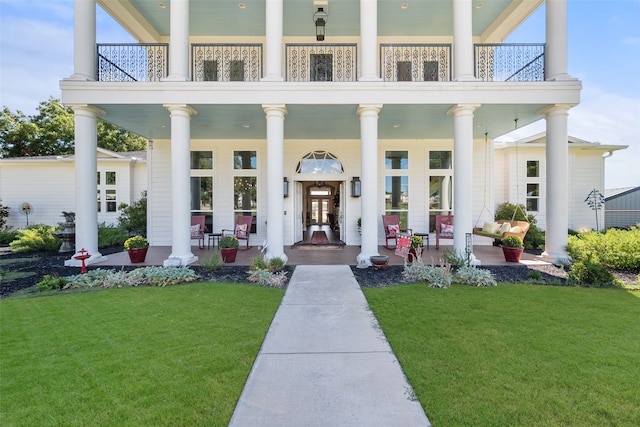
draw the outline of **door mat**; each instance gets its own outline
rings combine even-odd
[[[310,243],[315,244],[328,244],[329,242],[328,238],[325,232],[326,231],[314,231],[311,238]]]

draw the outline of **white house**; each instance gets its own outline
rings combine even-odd
[[[492,185],[495,204],[489,203],[488,206],[494,206],[506,202],[524,205],[528,214],[535,215],[538,227],[543,230],[547,229],[547,201],[546,194],[555,183],[547,180],[548,166],[546,155],[547,143],[544,132],[509,143],[503,142],[495,144],[493,171],[495,181]],[[597,225],[595,213],[585,201],[588,195],[594,190],[601,194],[605,194],[604,183],[605,161],[615,151],[624,149],[629,146],[609,145],[582,140],[569,135],[567,144],[568,152],[568,189],[566,202],[568,217],[568,228],[576,230],[603,228],[604,210],[600,210]]]
[[[140,42],[136,45],[96,45],[95,1],[75,0],[74,74],[61,81],[62,101],[75,111],[76,141],[77,246],[90,250],[92,263],[102,258],[97,248],[96,193],[96,119],[101,118],[151,139],[148,155],[149,238],[152,245],[171,245],[171,257],[186,265],[194,260],[188,230],[192,213],[205,214],[210,231],[232,227],[239,213],[255,216],[251,244],[269,243],[269,256],[286,256],[285,247],[301,239],[307,221],[324,221],[325,212],[333,214],[340,239],[348,245],[361,245],[358,262],[366,265],[384,241],[381,214],[397,212],[413,231],[432,230],[435,213],[452,212],[455,216],[453,248],[462,252],[477,217],[491,218],[483,209],[484,191],[497,201],[494,185],[487,187],[485,177],[494,173],[485,160],[485,151],[493,151],[493,139],[508,132],[516,118],[522,126],[541,119],[546,120],[545,181],[544,201],[547,254],[557,260],[564,258],[569,220],[569,157],[567,123],[570,109],[579,102],[581,83],[567,73],[567,0],[546,0],[546,43],[507,45],[504,38],[545,1],[541,0],[441,1],[341,0],[246,0],[242,2],[216,2],[205,0],[96,0],[110,14]],[[362,217],[362,238],[355,223]]]
[[[9,214],[6,225],[13,228],[23,228],[28,224],[39,224],[54,225],[58,222],[65,222],[61,212],[76,212],[76,178],[75,155],[67,156],[49,156],[8,158],[0,159],[0,195],[3,205],[9,207]],[[147,187],[147,178],[146,151],[119,153],[97,148],[96,152],[97,170],[93,178],[94,191],[92,201],[95,205],[98,223],[115,224],[119,215],[118,206],[123,203],[130,204],[139,199]],[[20,207],[23,203],[27,203],[33,208],[28,217],[22,214]]]

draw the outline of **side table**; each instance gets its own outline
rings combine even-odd
[[[208,250],[212,246],[215,248],[217,242],[219,247],[220,236],[221,238],[222,234],[223,233],[209,233],[208,236],[208,242],[207,246]]]
[[[423,241],[423,247],[425,246],[425,242],[426,244],[427,249],[429,249],[429,233],[414,233],[414,235],[421,237],[422,237]]]

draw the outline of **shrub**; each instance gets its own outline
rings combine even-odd
[[[450,249],[443,249],[443,261],[455,267],[460,267],[466,265],[471,265],[471,256],[472,252],[466,249],[464,253],[460,252],[456,252]]]
[[[154,266],[138,268],[129,272],[97,269],[88,271],[87,274],[81,274],[67,277],[67,288],[95,287],[108,288],[130,286],[159,286],[161,287],[183,283],[193,282],[199,278],[194,271],[187,267],[170,267],[172,268]]]
[[[256,269],[249,272],[248,280],[259,284],[263,286],[268,286],[274,288],[282,288],[286,285],[287,279],[286,272],[277,272],[275,273],[267,270],[261,269]]]
[[[7,227],[3,227],[5,228],[0,228],[0,244],[9,244],[14,240],[17,238],[17,232],[16,230],[12,230]]]
[[[219,243],[219,247],[222,248],[236,248],[239,246],[239,242],[237,238],[233,236],[225,236],[220,239]]]
[[[534,215],[530,214],[526,214],[526,207],[522,204],[516,205],[508,202],[504,202],[497,206],[494,216],[494,220],[507,220],[524,221],[528,222],[532,225],[536,224],[536,220]]]
[[[604,265],[588,260],[577,262],[571,265],[570,269],[567,274],[567,283],[579,286],[586,285],[596,287],[602,287],[611,286],[615,281],[615,277]]]
[[[537,282],[542,280],[542,274],[540,271],[536,270],[530,270],[528,274],[529,279]]]
[[[572,235],[568,237],[567,251],[572,260],[576,262],[589,260],[595,263],[600,263],[607,267],[619,269],[636,269],[640,268],[640,229],[637,227],[632,227],[628,230],[608,229],[604,232],[598,232],[592,231],[580,233],[574,236]]]
[[[50,233],[57,228],[41,224],[37,225],[32,225],[25,229],[21,229],[17,230],[17,238],[9,244],[13,252],[25,252],[48,251],[58,250],[61,246],[62,242]]]
[[[411,242],[411,248],[422,248],[423,244],[423,240],[422,237],[414,235],[413,234],[410,238]]]
[[[144,248],[149,246],[148,240],[145,237],[141,236],[135,236],[128,239],[124,242],[124,247],[126,250]]]
[[[53,290],[58,290],[63,288],[67,284],[67,280],[63,277],[57,277],[50,275],[44,275],[43,280],[37,283],[36,288],[38,292]]]
[[[0,197],[0,230],[6,228],[6,219],[9,215],[9,207],[2,204],[2,200]]]
[[[429,287],[444,288],[449,288],[452,282],[453,275],[451,265],[443,261],[441,266],[430,265],[424,265],[422,260],[419,256],[413,263],[409,264],[405,263],[404,269],[402,275],[406,281],[414,283],[426,283]]]
[[[514,248],[519,248],[523,247],[523,243],[522,239],[518,236],[515,236],[511,235],[506,237],[502,239],[501,238],[501,242],[502,246]]]
[[[483,269],[479,269],[472,266],[461,266],[454,274],[453,281],[456,283],[473,286],[484,287],[496,286],[497,284],[493,276],[490,271]]]
[[[123,228],[118,226],[112,225],[106,225],[103,223],[98,226],[98,247],[101,248],[114,246],[123,244],[127,240],[128,236],[127,231]]]
[[[118,206],[120,213],[118,220],[119,226],[125,229],[130,236],[135,234],[142,235],[147,235],[147,192],[143,191],[140,199],[129,205],[123,203]]]
[[[219,252],[214,252],[210,258],[201,261],[200,265],[207,271],[216,271],[224,266],[224,262],[221,257]]]

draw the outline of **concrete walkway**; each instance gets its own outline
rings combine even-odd
[[[349,267],[345,265],[297,266],[250,374],[230,423],[234,427],[247,426],[430,426],[429,422],[405,377],[399,364],[369,307],[363,294]]]

